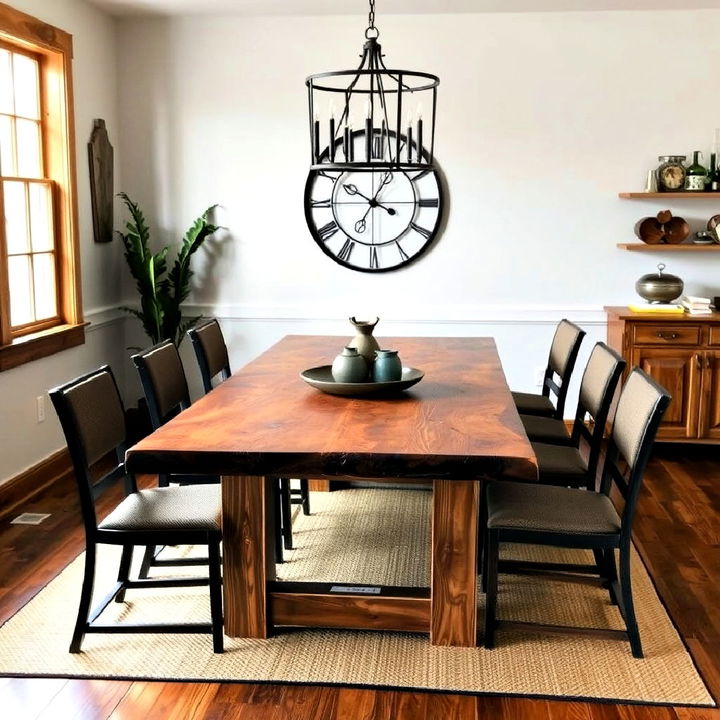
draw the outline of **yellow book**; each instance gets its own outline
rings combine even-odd
[[[684,313],[684,308],[678,304],[646,303],[648,304],[629,304],[628,307],[632,312],[643,313],[665,313],[680,314]]]

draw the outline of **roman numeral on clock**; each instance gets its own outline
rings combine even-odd
[[[421,198],[418,202],[418,207],[439,207],[439,198]]]
[[[410,226],[411,228],[427,239],[429,239],[432,235],[431,231],[411,221]]]
[[[409,256],[404,250],[400,244],[400,242],[396,240],[396,242],[395,240],[397,246],[403,262],[409,260]]]
[[[337,256],[340,260],[349,261],[353,249],[356,243],[348,238],[340,250]]]
[[[329,198],[324,200],[311,200],[311,207],[316,208],[331,208],[331,199]]]
[[[339,228],[335,220],[328,222],[328,223],[317,230],[318,234],[323,241],[327,241],[331,237],[337,232]]]
[[[419,180],[424,177],[429,173],[430,173],[430,169],[426,169],[421,171],[420,171],[410,178],[413,182]]]
[[[377,252],[377,248],[374,246],[370,246],[370,269],[379,269],[379,264]]]

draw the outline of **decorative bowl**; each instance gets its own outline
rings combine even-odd
[[[311,386],[325,393],[344,396],[375,396],[396,394],[418,383],[424,376],[423,372],[415,368],[403,367],[400,380],[385,382],[361,382],[349,383],[337,382],[333,380],[330,364],[308,369],[300,373],[300,377]]]

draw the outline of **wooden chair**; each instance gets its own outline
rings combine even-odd
[[[549,573],[556,579],[573,579],[578,576],[597,575],[608,589],[611,603],[618,605],[626,626],[625,631],[585,628],[595,634],[628,640],[634,657],[644,657],[633,605],[630,566],[631,527],[642,481],[659,423],[670,401],[669,394],[638,367],[631,372],[620,396],[604,465],[600,492],[572,488],[522,483],[492,482],[486,488],[486,533],[483,569],[483,586],[487,590],[484,647],[493,648],[496,629],[511,628],[577,632],[579,628],[571,628],[496,620],[498,572]],[[500,543],[527,543],[594,550],[595,564],[575,565],[498,560]],[[609,497],[613,483],[624,498],[624,507],[619,515]],[[619,578],[616,570],[615,549],[619,550]]]
[[[538,481],[543,484],[571,487],[583,487],[595,491],[597,481],[598,467],[608,415],[625,362],[616,352],[603,343],[597,343],[592,352],[583,378],[576,416],[569,445],[531,442],[538,466]],[[563,421],[547,418],[548,423],[558,423],[564,425]]]
[[[213,380],[219,375],[222,381],[228,379],[231,374],[227,349],[219,322],[215,319],[211,319],[188,330],[187,334],[190,339],[199,367],[205,394],[213,390]]]
[[[86,633],[156,632],[177,633],[212,633],[214,653],[223,653],[222,585],[220,561],[221,525],[220,494],[218,486],[191,486],[161,487],[138,491],[134,478],[126,473],[124,462],[126,435],[124,410],[114,377],[107,365],[54,389],[49,393],[61,423],[73,464],[79,494],[86,539],[85,568],[78,613],[69,652],[79,653]],[[96,622],[101,613],[112,601],[123,602],[127,589],[200,586],[209,585],[211,623],[177,623],[140,625],[127,623],[103,624]],[[148,579],[130,580],[129,575],[135,545],[208,545],[208,558],[176,561],[166,560],[162,564],[209,564],[209,577]],[[122,549],[117,581],[105,598],[91,611],[91,604],[95,575],[96,549],[98,544],[120,545]],[[94,499],[109,485],[121,479],[125,480],[129,493],[104,520],[98,522]],[[117,460],[115,467],[94,484],[91,467],[114,450]]]
[[[217,319],[210,319],[188,330],[187,334],[191,341],[197,360],[205,393],[213,390],[215,378],[219,376],[221,382],[229,378],[231,374],[226,343]],[[281,520],[281,537],[285,549],[293,549],[291,515],[291,504],[301,504],[305,516],[310,514],[309,484],[307,479],[301,477],[299,489],[292,488],[289,479],[282,477],[279,481],[279,516]],[[276,548],[276,558],[282,562],[282,548]]]
[[[557,326],[551,346],[547,365],[544,375],[541,393],[511,392],[519,413],[523,414],[544,416],[562,419],[570,378],[574,368],[581,342],[585,335],[583,330],[564,318]],[[554,405],[550,397],[551,390],[556,398]],[[554,380],[557,374],[558,380]]]
[[[625,361],[604,343],[598,341],[592,350],[582,377],[577,408],[570,434],[563,419],[521,414],[520,418],[530,441],[560,445],[569,445],[578,446],[580,435],[586,435],[585,431],[588,415],[598,424],[606,422],[619,379],[625,366]]]

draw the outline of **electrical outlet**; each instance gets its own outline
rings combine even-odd
[[[545,369],[544,367],[539,367],[534,370],[535,383],[536,387],[542,387],[543,381],[544,381]]]
[[[41,423],[45,421],[45,397],[42,395],[36,397],[37,422]]]

